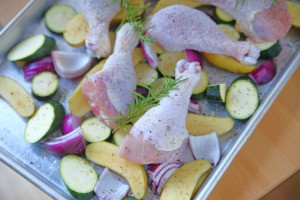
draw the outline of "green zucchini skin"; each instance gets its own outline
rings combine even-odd
[[[41,72],[34,76],[32,82],[32,95],[37,99],[42,101],[46,101],[52,98],[56,93],[58,89],[59,80],[58,79],[57,75],[51,72]],[[48,81],[48,83],[51,83],[52,88],[49,88],[49,85],[47,88],[38,88],[41,86],[41,82],[39,81]],[[41,94],[41,92],[45,93],[43,94]],[[47,93],[44,92],[46,91]],[[42,89],[42,91],[40,90]]]
[[[18,43],[15,47],[10,50],[7,56],[8,60],[16,62],[23,61],[29,62],[43,57],[49,53],[55,48],[55,44],[56,44],[54,39],[45,35],[41,34],[40,35],[36,35],[25,39]],[[13,55],[16,50],[21,46],[23,45],[21,44],[27,40],[31,39],[34,37],[38,37],[42,35],[44,40],[42,46],[32,53],[31,54],[21,58],[13,58]]]
[[[64,4],[57,3],[48,9],[45,15],[45,23],[47,28],[54,33],[59,34],[63,33],[64,32],[64,28],[69,21],[77,14],[76,10],[68,5]]]
[[[70,193],[75,199],[80,200],[87,200],[91,199],[94,195],[94,188],[98,180],[98,175],[97,173],[90,163],[83,158],[75,155],[67,155],[61,159],[59,170],[62,179],[66,187]],[[67,167],[67,170],[71,170],[75,170],[77,175],[81,173],[83,179],[88,177],[84,177],[85,174],[79,169],[85,168],[88,172],[89,173],[93,174],[93,180],[89,180],[89,181],[93,181],[93,187],[91,187],[90,191],[85,192],[85,193],[77,191],[76,192],[76,188],[70,188],[73,186],[68,185],[67,181],[68,182],[73,177],[66,177],[65,171]],[[74,160],[78,160],[80,162],[80,166],[75,166],[79,163],[74,163],[74,162]],[[65,166],[69,164],[71,165],[71,167]],[[65,162],[69,162],[69,163],[67,163]],[[77,183],[80,184],[80,183],[81,182]]]
[[[260,102],[259,98],[259,94],[256,83],[250,78],[246,76],[242,76],[233,81],[227,92],[226,97],[226,109],[232,118],[240,120],[245,120],[249,118],[254,114],[258,107]],[[242,87],[242,84],[247,85],[246,89]],[[240,100],[239,97],[243,97]],[[235,90],[238,89],[240,90]]]
[[[194,88],[192,94],[191,99],[196,101],[201,100],[206,97],[206,91],[209,84],[209,79],[205,71],[201,70],[201,77],[199,82]]]
[[[234,20],[234,19],[222,10],[219,8],[217,6],[213,13],[213,17],[217,23],[219,23],[232,24],[233,26]]]
[[[206,96],[207,100],[209,101],[220,102],[224,103],[226,98],[226,85],[224,82],[223,84],[219,84],[209,85],[207,89]]]
[[[54,101],[50,101],[45,104],[39,108],[35,115],[28,121],[25,131],[25,135],[24,136],[26,141],[30,143],[34,143],[39,141],[51,134],[60,128],[62,122],[65,115],[65,110],[63,106],[58,102]],[[40,116],[38,116],[39,110],[41,113],[41,109],[45,108],[45,106],[49,106],[53,109],[47,110],[48,111],[43,114],[49,114],[49,112],[54,112],[53,115],[54,117],[50,120],[52,121],[47,121],[46,123],[49,127],[49,129],[43,132],[34,131],[36,132],[34,132],[31,130],[35,123],[39,124],[39,120],[44,120],[46,119],[36,118]],[[33,140],[31,135],[37,135],[38,133],[38,137],[34,137],[35,139]]]
[[[282,49],[282,47],[278,39],[277,41],[274,45],[269,48],[265,50],[262,50],[260,53],[260,57],[258,58],[263,59],[269,59],[276,58],[280,53]]]

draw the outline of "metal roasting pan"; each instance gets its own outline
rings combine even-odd
[[[31,182],[50,196],[55,199],[74,199],[70,195],[63,183],[60,177],[58,169],[59,165],[59,159],[50,153],[40,144],[29,144],[25,142],[23,135],[27,120],[19,116],[4,100],[0,98],[0,160]],[[217,166],[213,168],[210,174],[194,199],[201,200],[206,199],[215,186],[238,152],[250,136],[253,131],[297,68],[300,62],[300,30],[292,28],[286,37],[280,40],[283,49],[279,56],[275,59],[277,66],[277,73],[275,78],[269,83],[259,87],[261,103],[255,114],[247,121],[235,121],[235,128],[225,135],[220,137],[220,141],[222,153],[221,159]],[[37,33],[43,33],[55,38],[58,50],[73,51],[84,51],[84,47],[78,48],[73,48],[67,45],[61,36],[49,32],[45,26],[43,18],[45,12],[54,2],[62,2],[71,5],[77,9],[73,0],[54,1],[40,0],[31,0],[0,33],[0,75],[10,77],[16,80],[20,83],[31,93],[31,86],[30,82],[24,80],[21,70],[12,63],[6,60],[6,54],[12,47],[22,39]],[[211,84],[225,82],[229,85],[239,75],[227,72],[223,70],[212,67],[209,63],[204,62],[204,68],[209,77]],[[64,79],[60,79],[59,90],[53,100],[61,101],[68,113],[67,99],[72,93],[80,79],[70,80]],[[228,115],[223,105],[215,103],[209,103],[204,100],[201,103],[205,114],[220,116],[228,116]],[[157,199],[149,189],[145,199]],[[36,105],[41,106],[41,102],[36,101]],[[101,172],[101,168],[97,169]]]

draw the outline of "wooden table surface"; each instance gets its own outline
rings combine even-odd
[[[300,71],[299,67],[292,77],[250,138],[236,157],[209,197],[210,200],[246,200],[259,199],[268,192],[300,169],[300,89],[299,85],[300,81]],[[2,163],[0,166],[0,195],[1,199],[19,199],[18,195],[24,199],[45,199],[46,195],[3,165]],[[4,25],[24,6],[27,0],[1,0],[0,5],[0,23]],[[13,190],[7,189],[13,187]]]

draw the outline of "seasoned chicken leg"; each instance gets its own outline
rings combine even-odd
[[[176,78],[187,79],[178,85],[178,90],[171,91],[168,97],[161,98],[159,105],[148,110],[134,125],[120,147],[118,151],[119,156],[138,164],[160,163],[168,161],[169,162],[177,160],[180,157],[181,153],[185,148],[189,134],[186,128],[186,116],[188,111],[188,107],[193,88],[198,82],[200,78],[200,64],[195,62],[191,63],[181,59],[177,64],[176,69]]]
[[[236,59],[245,64],[255,64],[259,56],[260,50],[255,46],[247,42],[236,41],[231,39],[223,33],[221,29],[206,14],[201,11],[181,5],[173,5],[158,11],[150,20],[147,25],[149,27],[153,27],[148,32],[149,36],[156,39],[158,43],[162,45],[167,51],[181,51],[187,49],[191,49],[208,53],[218,54],[222,54],[235,57]]]
[[[114,52],[107,60],[102,70],[93,75],[89,76],[87,80],[83,84],[82,88],[83,94],[87,99],[90,105],[92,112],[111,128],[116,128],[115,120],[110,120],[111,118],[121,114],[126,116],[128,105],[134,100],[132,92],[136,89],[136,77],[133,63],[132,62],[132,53],[139,41],[135,32],[131,28],[131,24],[125,23],[117,34],[115,45]]]
[[[284,0],[277,0],[275,3],[274,0],[252,0],[240,1],[238,4],[236,0],[199,0],[202,2],[209,3],[221,8],[233,17],[238,22],[239,26],[244,33],[254,41],[257,42],[270,41],[280,39],[286,35],[291,26],[291,20],[288,11],[287,6]]]
[[[87,48],[89,54],[95,57],[107,57],[111,51],[111,45],[109,37],[109,26],[110,22],[114,17],[120,9],[120,0],[113,1],[111,0],[79,0],[81,10],[83,14],[88,22],[90,27],[90,32],[86,39],[85,44]]]

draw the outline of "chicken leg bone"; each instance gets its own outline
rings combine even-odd
[[[109,26],[110,22],[114,17],[120,9],[120,0],[79,0],[80,4],[81,10],[83,14],[88,22],[90,27],[90,32],[86,39],[85,44],[87,48],[88,53],[92,56],[100,58],[101,57],[106,57],[110,54],[111,50],[111,43],[109,37]]]

